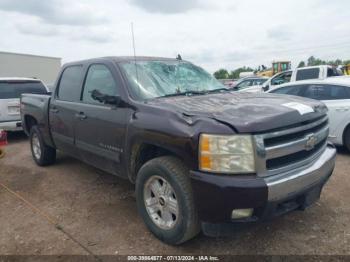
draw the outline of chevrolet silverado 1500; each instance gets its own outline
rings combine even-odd
[[[306,208],[317,200],[325,183],[331,175],[335,164],[336,149],[327,142],[328,128],[327,108],[322,102],[298,97],[232,92],[223,86],[204,70],[188,62],[174,59],[141,57],[108,57],[65,64],[62,69],[51,96],[43,95],[23,94],[21,100],[21,115],[25,132],[30,136],[31,149],[34,161],[41,166],[53,164],[59,150],[105,171],[128,179],[135,184],[137,206],[140,215],[151,232],[165,243],[179,244],[195,236],[201,230],[210,235],[213,228],[236,222],[246,222],[262,220],[286,213],[293,210]]]

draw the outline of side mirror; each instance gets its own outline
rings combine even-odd
[[[95,100],[101,103],[112,105],[113,105],[117,106],[120,102],[121,101],[120,96],[112,96],[104,94],[99,91],[95,89],[91,93],[91,97]]]
[[[265,92],[269,90],[269,84],[265,84],[262,86],[262,90]]]
[[[106,104],[118,106],[121,100],[120,96],[106,96],[104,100],[105,105]]]

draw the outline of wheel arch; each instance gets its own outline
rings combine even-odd
[[[132,183],[135,183],[138,172],[143,165],[150,160],[158,157],[165,156],[172,156],[178,158],[182,161],[185,162],[182,156],[178,152],[174,152],[174,150],[168,148],[168,147],[150,143],[144,142],[136,143],[131,147],[130,155],[129,168],[129,178]]]
[[[38,123],[38,122],[36,118],[31,115],[25,115],[24,118],[23,129],[26,134],[29,135],[32,127],[39,124]]]
[[[343,146],[345,146],[346,138],[345,136],[346,134],[350,129],[350,123],[349,123],[345,126],[342,136],[342,142]]]

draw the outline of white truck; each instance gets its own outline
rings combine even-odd
[[[263,92],[274,88],[282,84],[303,80],[317,79],[320,80],[330,77],[339,76],[343,75],[342,71],[334,67],[327,65],[322,65],[318,66],[313,66],[298,68],[294,70],[288,70],[277,74],[273,76],[267,81],[262,85]],[[260,91],[262,90],[257,90]]]

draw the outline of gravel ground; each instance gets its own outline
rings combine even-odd
[[[127,181],[112,176],[88,166],[63,154],[59,154],[56,165],[43,168],[36,166],[31,157],[28,141],[23,134],[11,134],[5,158],[0,160],[0,181],[60,224],[66,233],[58,229],[45,218],[16,197],[0,187],[0,254],[5,255],[19,254],[23,255],[78,254],[119,254],[123,255],[138,254],[164,255],[169,254],[208,254],[212,255],[235,254],[296,255],[315,254],[350,255],[350,154],[343,149],[338,149],[337,163],[333,176],[325,187],[320,200],[317,204],[303,212],[297,211],[271,221],[237,228],[236,232],[229,237],[217,238],[210,238],[202,235],[178,247],[169,246],[158,241],[146,228],[137,213],[134,195],[134,186]]]

